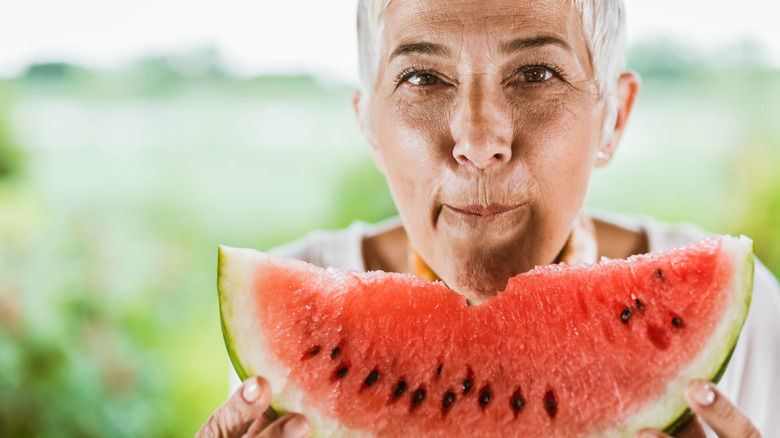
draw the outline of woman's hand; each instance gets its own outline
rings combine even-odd
[[[701,426],[699,419],[707,423],[716,433],[719,438],[760,438],[760,434],[747,417],[725,398],[715,387],[712,383],[702,380],[693,380],[687,386],[685,396],[687,404],[696,415],[682,430],[676,433],[677,438],[692,438],[705,437],[704,431]],[[658,430],[644,429],[636,433],[633,438],[670,438]]]
[[[197,434],[196,438],[266,437],[301,438],[308,436],[310,432],[310,426],[305,417],[299,414],[289,414],[275,420],[264,413],[270,405],[271,393],[270,386],[266,380],[260,377],[253,377],[246,380],[230,398],[213,413]],[[685,397],[689,406],[697,416],[707,422],[720,438],[760,438],[760,434],[745,416],[724,397],[711,383],[700,380],[693,380],[686,389]],[[675,435],[679,438],[704,437],[704,431],[696,418]],[[636,434],[634,438],[663,438],[668,436],[657,430],[644,429]]]
[[[271,402],[271,389],[269,383],[261,377],[251,377],[245,381],[228,400],[224,403],[213,413],[195,436],[197,438],[291,438],[303,438],[309,436],[310,428],[308,421],[302,414],[288,414],[278,419],[274,419],[265,413]]]

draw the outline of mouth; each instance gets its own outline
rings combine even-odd
[[[493,204],[485,205],[473,204],[471,205],[454,206],[448,205],[444,206],[448,208],[456,213],[477,218],[488,218],[500,215],[512,211],[524,204]]]

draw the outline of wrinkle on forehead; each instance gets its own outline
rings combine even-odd
[[[389,51],[399,44],[415,41],[426,40],[450,46],[456,54],[465,49],[464,44],[470,41],[480,45],[491,56],[500,49],[499,45],[517,37],[544,34],[554,35],[569,42],[579,56],[583,68],[591,71],[588,50],[578,13],[572,1],[562,0],[393,0],[385,11],[384,17],[385,49]],[[387,60],[387,52],[382,57]]]
[[[526,28],[537,29],[550,28],[568,31],[570,18],[577,15],[572,2],[561,0],[413,0],[393,0],[388,6],[384,14],[385,24],[392,22],[393,26],[385,26],[386,30],[391,29],[388,36],[395,37],[417,32],[427,33],[433,30],[444,30],[449,25],[454,24],[480,32],[490,31],[498,27],[512,27],[520,31]]]

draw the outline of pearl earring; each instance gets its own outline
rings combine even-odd
[[[610,159],[610,154],[605,152],[601,150],[598,150],[596,153],[596,158],[603,161],[606,161]]]

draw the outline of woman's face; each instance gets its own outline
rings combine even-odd
[[[412,246],[442,279],[473,302],[480,302],[504,288],[509,277],[537,266],[552,263],[564,245],[574,219],[582,205],[601,136],[603,112],[577,11],[569,0],[393,0],[384,14],[384,51],[380,56],[379,72],[370,109],[375,137],[373,145],[377,163],[386,176]]]

